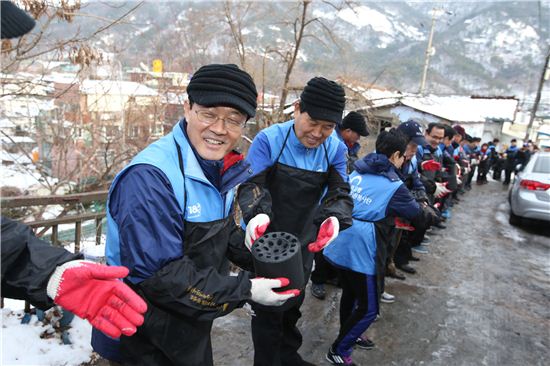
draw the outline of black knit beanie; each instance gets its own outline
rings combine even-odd
[[[32,30],[35,25],[35,20],[25,12],[17,7],[17,6],[10,1],[6,1],[2,0],[0,9],[1,13],[1,22],[0,27],[1,39],[8,39],[22,36]]]
[[[348,128],[357,133],[361,136],[368,136],[369,134],[364,116],[358,112],[352,111],[347,114],[342,121],[342,129],[348,129]]]
[[[306,85],[300,97],[302,103],[306,112],[314,119],[328,121],[340,124],[342,120],[342,115],[345,105],[345,91],[340,85],[333,81],[328,80],[322,77],[313,77]]]
[[[198,104],[209,107],[214,106],[229,106],[237,109],[250,117],[254,117],[257,105],[257,92],[256,87],[252,78],[248,73],[240,69],[235,64],[212,64],[203,66],[196,71],[192,77],[187,87],[187,92],[191,100]]]

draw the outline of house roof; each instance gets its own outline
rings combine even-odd
[[[408,96],[400,99],[400,103],[404,105],[435,116],[459,123],[478,122],[484,122],[488,119],[506,121],[514,121],[518,100],[509,98],[474,98],[467,96]]]

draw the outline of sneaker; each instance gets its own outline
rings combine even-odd
[[[411,250],[416,253],[423,254],[428,254],[429,252],[427,247],[423,245],[419,245],[419,246],[412,247]]]
[[[381,296],[381,302],[386,303],[391,303],[395,302],[395,296],[386,292],[383,292]]]
[[[360,337],[355,341],[355,345],[360,348],[363,349],[369,350],[374,348],[375,347],[375,343],[369,339],[367,338]]]
[[[421,243],[422,245],[429,246],[431,244],[431,240],[428,238],[424,237]]]
[[[441,216],[447,219],[450,219],[451,217],[451,211],[449,210],[444,210],[441,214]]]
[[[326,354],[326,358],[331,364],[340,365],[357,366],[352,360],[351,356],[343,356],[339,355],[335,352],[334,352],[332,347],[330,347],[328,353]]]
[[[311,292],[314,297],[321,300],[324,300],[326,295],[325,289],[323,284],[318,284],[312,283],[311,288]]]

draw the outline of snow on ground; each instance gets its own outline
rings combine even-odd
[[[77,317],[73,319],[68,333],[73,345],[63,345],[58,333],[52,338],[40,338],[41,334],[52,326],[40,322],[34,314],[29,324],[20,324],[24,313],[24,301],[5,299],[5,306],[2,310],[2,322],[1,361],[2,365],[58,365],[75,366],[90,360],[92,352],[91,343],[91,327],[88,322]]]
[[[76,317],[71,321],[71,328],[68,332],[73,345],[63,345],[59,334],[52,338],[46,339],[39,338],[41,334],[48,329],[52,329],[51,325],[40,322],[34,314],[29,324],[21,324],[21,319],[24,314],[24,301],[9,299],[4,299],[4,306],[2,310],[1,339],[2,337],[0,352],[2,354],[1,365],[57,365],[74,366],[90,361],[92,350],[90,343],[91,339],[91,325],[86,321]],[[95,237],[82,239],[81,246],[85,259],[104,263],[105,244],[95,245]],[[70,251],[74,251],[74,242],[64,248]],[[102,243],[106,242],[103,234]]]
[[[501,234],[506,237],[511,239],[515,242],[524,242],[526,239],[521,234],[520,230],[508,224],[508,213],[509,207],[508,203],[503,203],[499,205],[498,210],[495,215],[497,221],[502,224]]]

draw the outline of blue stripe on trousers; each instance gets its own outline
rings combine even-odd
[[[364,317],[359,320],[341,340],[336,347],[336,353],[342,356],[350,356],[356,341],[370,326],[378,314],[378,303],[376,285],[376,276],[372,275],[366,275],[367,289],[367,295],[368,303],[367,312]]]

